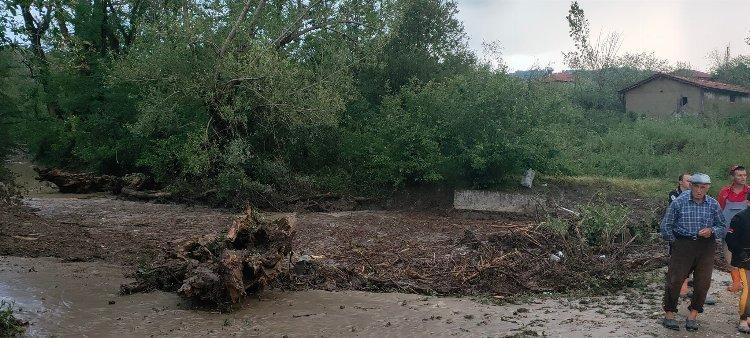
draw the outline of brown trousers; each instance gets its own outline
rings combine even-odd
[[[716,246],[715,239],[712,237],[707,239],[702,238],[694,240],[690,239],[678,239],[672,243],[672,249],[666,279],[664,299],[664,311],[669,312],[677,312],[677,307],[682,283],[689,275],[692,271],[694,278],[694,286],[693,295],[688,310],[697,310],[699,313],[703,313],[703,307],[711,282]]]

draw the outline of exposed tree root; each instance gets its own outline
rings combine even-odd
[[[235,220],[224,236],[205,236],[176,242],[166,258],[149,268],[138,271],[135,282],[121,287],[121,292],[126,294],[157,289],[175,292],[184,297],[204,304],[223,308],[241,302],[247,295],[259,292],[277,277],[281,267],[281,263],[291,252],[294,229],[294,217],[286,217],[270,221],[262,220],[248,208],[244,216]]]

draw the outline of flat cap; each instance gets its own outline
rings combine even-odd
[[[690,182],[694,184],[711,184],[711,180],[709,176],[705,174],[701,173],[693,173],[695,174],[691,175]]]

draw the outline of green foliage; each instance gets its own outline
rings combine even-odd
[[[623,112],[623,103],[619,94],[620,90],[649,76],[654,72],[650,70],[643,70],[632,68],[618,67],[593,71],[575,71],[575,77],[576,81],[570,92],[570,97],[571,101],[591,113],[590,117],[600,124],[604,122],[610,122],[615,118],[625,118]],[[605,118],[602,118],[602,113]]]
[[[589,245],[600,248],[604,248],[622,240],[627,234],[627,218],[631,211],[629,207],[605,204],[587,204],[580,207],[581,217],[579,221],[579,225],[583,235]]]
[[[0,336],[5,337],[10,337],[22,334],[25,330],[23,326],[13,315],[13,307],[14,303],[5,301],[6,300],[0,300]]]
[[[451,74],[461,73],[470,69],[474,61],[474,55],[468,51],[463,25],[455,16],[458,12],[456,3],[452,1],[418,0],[407,0],[397,2],[397,11],[390,35],[384,49],[383,56],[385,67],[386,83],[396,91],[413,80],[424,83],[434,79],[439,79]]]
[[[216,189],[215,200],[241,206],[248,199],[272,205],[283,196],[310,193],[318,184],[308,176],[327,171],[338,159],[338,141],[337,118],[344,109],[352,87],[351,62],[359,56],[357,49],[336,43],[341,37],[325,37],[326,44],[319,43],[323,36],[309,36],[309,44],[299,45],[292,43],[285,50],[260,39],[245,41],[245,45],[230,48],[224,57],[215,57],[216,50],[212,47],[224,43],[226,32],[206,33],[215,22],[211,12],[197,10],[186,17],[181,14],[163,17],[161,21],[145,27],[143,36],[132,47],[128,55],[115,64],[110,82],[139,85],[141,90],[137,96],[138,113],[129,130],[140,139],[147,140],[140,150],[137,163],[155,173],[158,181],[168,184],[177,182],[178,190],[186,187],[174,178],[207,190]],[[289,24],[275,20],[291,20],[295,18],[276,17],[261,24],[271,26]],[[269,12],[272,16],[281,13]]]
[[[11,139],[10,132],[10,128],[18,114],[18,103],[11,91],[13,84],[10,80],[9,74],[11,65],[9,61],[11,53],[6,49],[0,49],[0,139],[0,161],[4,161],[10,150],[13,145]],[[0,181],[5,181],[7,174],[5,167],[0,165]]]
[[[315,194],[375,192],[412,185],[492,187],[502,185],[529,167],[550,174],[641,178],[645,177],[670,178],[687,169],[721,175],[727,164],[750,161],[739,149],[750,146],[750,124],[742,114],[717,123],[695,120],[654,121],[623,113],[618,90],[668,66],[650,53],[616,55],[617,35],[593,42],[583,10],[574,1],[568,18],[576,50],[565,55],[575,67],[575,85],[547,84],[533,77],[522,81],[479,61],[469,49],[455,0],[296,1],[197,2],[185,1],[157,3],[128,0],[109,4],[103,1],[55,2],[2,0],[0,22],[4,26],[0,54],[0,157],[16,146],[26,147],[39,163],[111,174],[142,172],[153,176],[162,187],[221,205],[241,206],[248,200],[265,207]],[[747,60],[738,57],[715,71],[721,78],[747,84]]]
[[[714,77],[718,80],[724,82],[736,84],[750,89],[750,56],[745,56],[741,55],[734,58],[729,59],[716,66],[713,72]]]
[[[394,186],[427,183],[439,183],[489,186],[498,184],[509,175],[519,174],[524,168],[553,166],[556,155],[552,137],[539,137],[548,133],[542,126],[565,120],[574,114],[557,95],[543,87],[515,79],[506,74],[481,69],[425,85],[414,84],[404,87],[398,95],[388,96],[384,99],[376,118],[356,134],[344,137],[344,156],[351,159],[350,163],[361,170],[353,172],[355,181]]]
[[[565,219],[554,217],[548,215],[546,220],[539,225],[544,229],[550,232],[559,236],[566,236],[570,227],[570,223]]]
[[[614,124],[607,131],[599,133],[589,132],[572,133],[568,140],[576,144],[563,148],[560,158],[567,173],[574,175],[593,175],[635,178],[656,177],[664,179],[675,177],[682,172],[702,171],[720,179],[726,175],[726,168],[733,163],[750,163],[750,157],[747,153],[737,150],[750,146],[750,135],[732,129],[722,125],[706,125],[703,121],[686,119],[668,119],[664,120],[640,119],[633,122],[627,121]]]
[[[619,176],[586,176],[582,175],[572,176],[559,176],[547,177],[542,180],[547,183],[554,186],[563,186],[587,188],[591,190],[600,190],[618,193],[625,193],[643,197],[649,197],[664,198],[666,192],[674,189],[675,182],[663,179],[665,178],[640,178],[636,179]]]

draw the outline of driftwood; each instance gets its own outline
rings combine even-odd
[[[291,252],[292,241],[294,232],[294,217],[286,217],[270,221],[262,220],[248,208],[244,216],[235,220],[224,236],[205,236],[172,243],[172,248],[167,257],[150,268],[140,270],[136,277],[136,282],[122,286],[120,291],[124,294],[159,289],[178,293],[183,297],[213,306],[224,307],[241,302],[248,294],[260,292],[263,288],[276,278],[281,268],[281,263]]]
[[[119,177],[107,175],[97,176],[92,173],[72,173],[63,171],[59,169],[43,169],[35,168],[38,174],[38,180],[43,181],[48,181],[54,183],[62,193],[79,193],[102,192],[111,192],[118,193],[122,187],[122,181]]]
[[[33,168],[38,174],[37,180],[42,181],[49,181],[56,185],[61,193],[77,193],[110,192],[117,194],[122,193],[128,197],[139,199],[152,199],[169,197],[169,193],[147,190],[155,187],[155,183],[153,179],[141,173],[135,173],[126,175],[122,177],[107,175],[98,176],[92,173],[75,173],[64,171],[60,169],[47,169]]]

